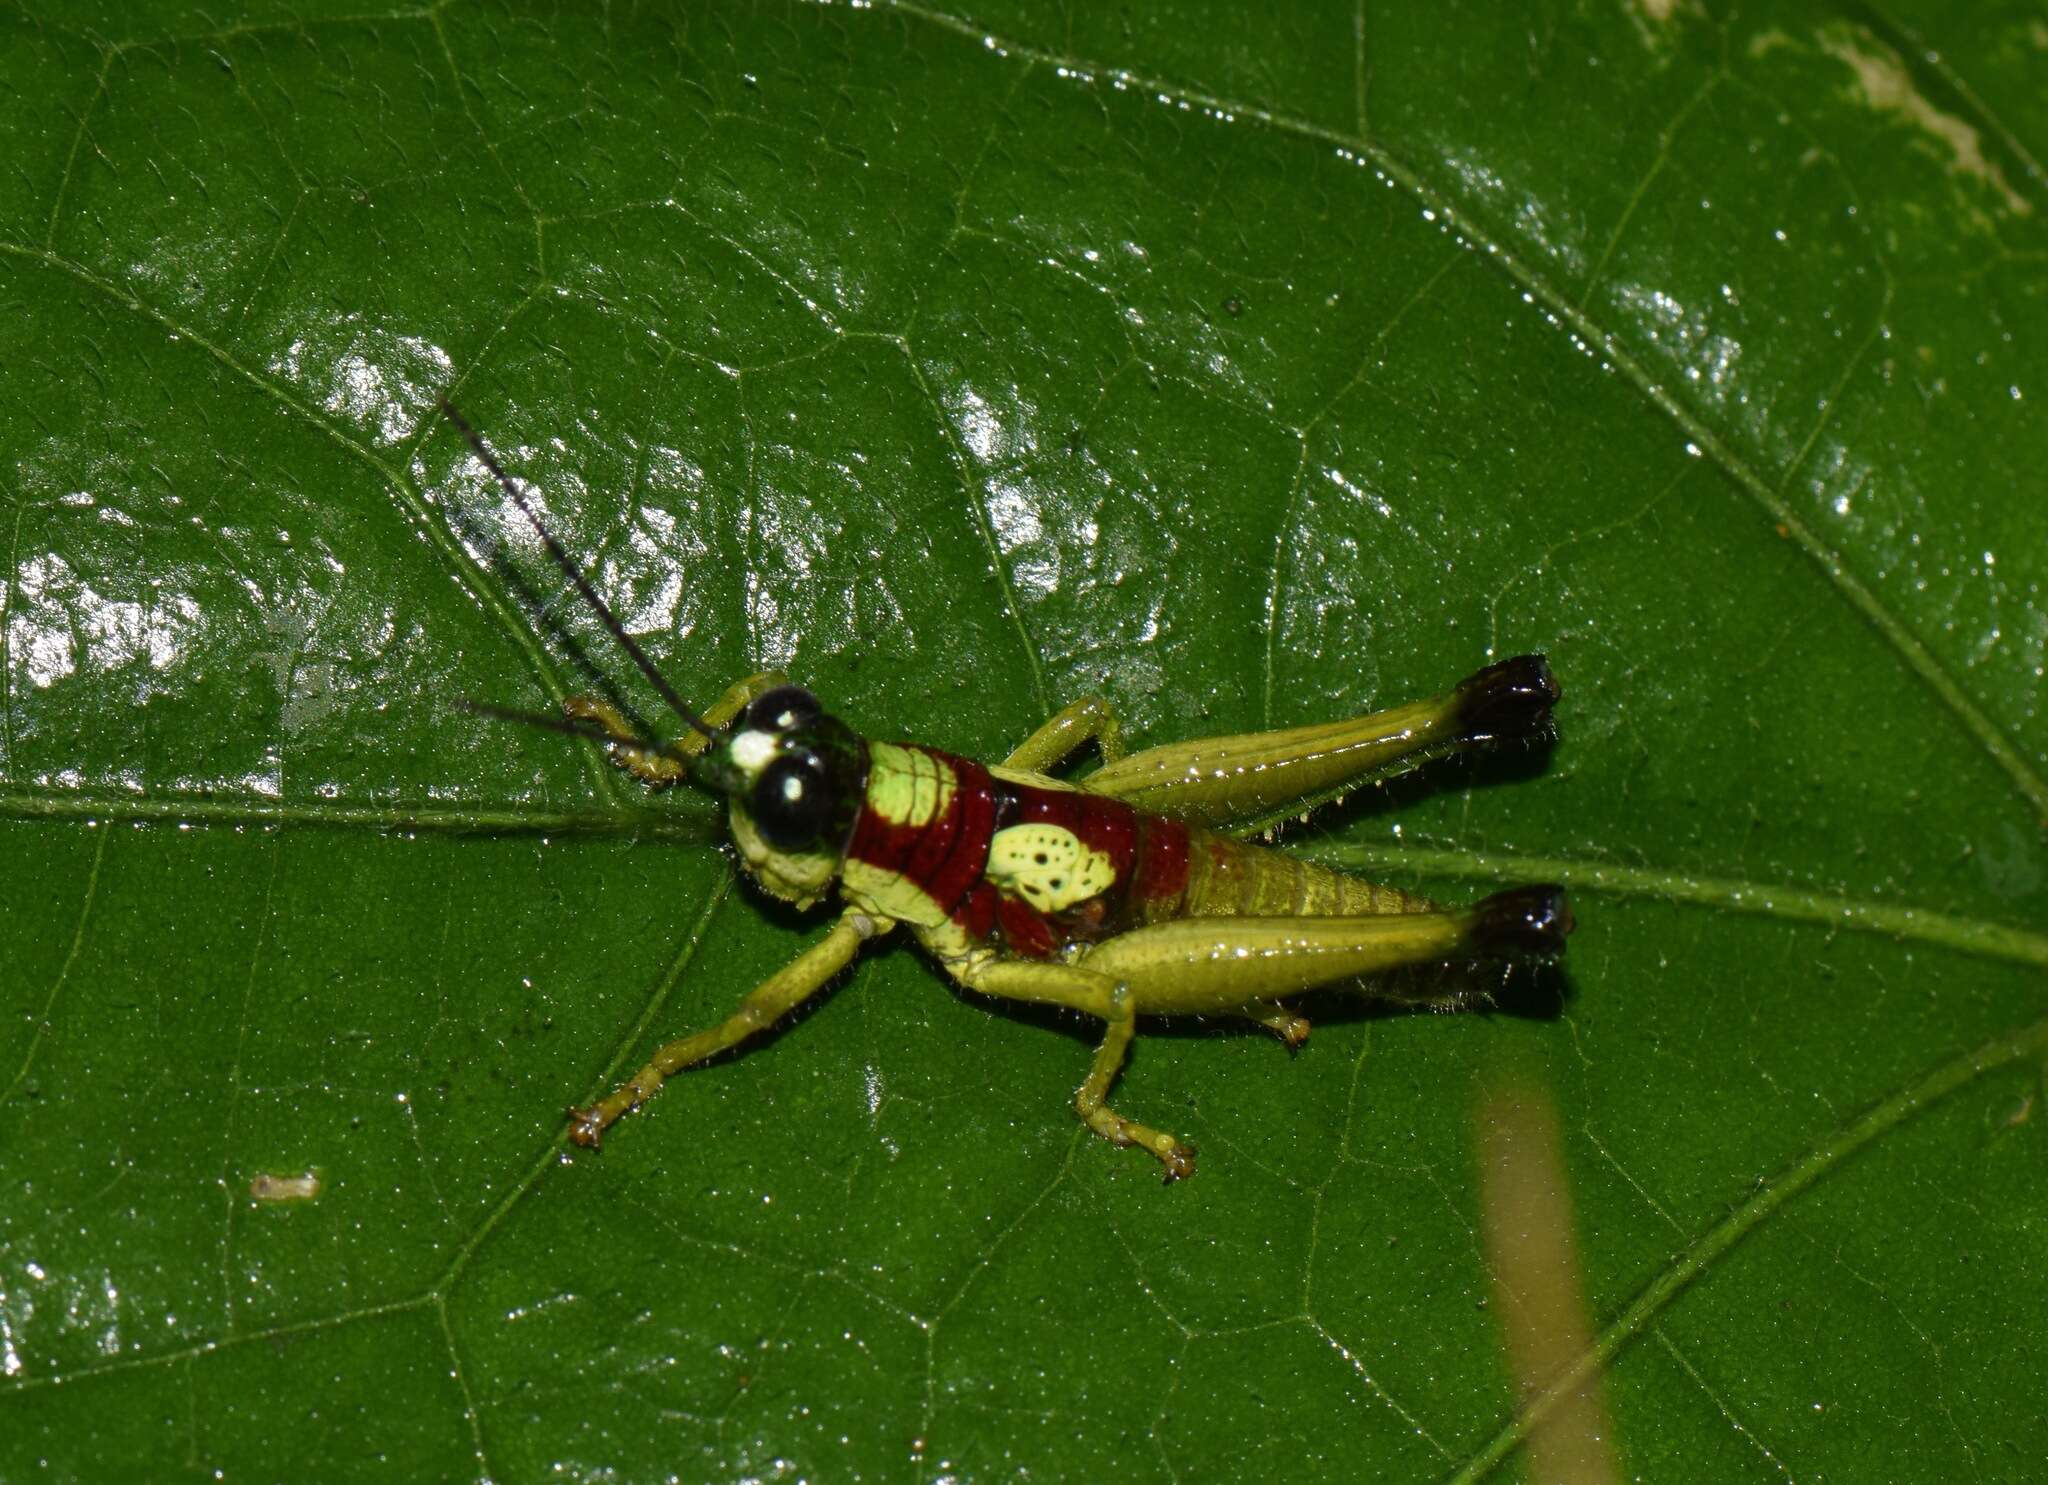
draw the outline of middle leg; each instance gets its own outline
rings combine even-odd
[[[1169,1182],[1193,1173],[1196,1152],[1194,1147],[1163,1131],[1123,1117],[1107,1104],[1107,1094],[1126,1060],[1135,1031],[1136,1005],[1132,996],[1112,978],[1056,963],[1008,959],[988,959],[956,966],[954,975],[968,988],[1002,998],[1070,1007],[1102,1019],[1107,1027],[1088,1074],[1075,1096],[1076,1112],[1093,1132],[1118,1145],[1136,1145],[1158,1158]]]
[[[1099,696],[1087,696],[1068,705],[1041,726],[1004,761],[1007,768],[1044,774],[1091,741],[1095,742],[1105,764],[1114,763],[1124,756],[1121,726],[1115,713],[1107,701]]]

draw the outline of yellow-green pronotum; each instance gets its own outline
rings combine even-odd
[[[806,908],[835,891],[845,908],[830,933],[752,991],[722,1023],[666,1044],[622,1088],[570,1113],[572,1138],[587,1147],[676,1073],[769,1027],[823,987],[868,942],[903,926],[963,988],[996,997],[1068,1007],[1101,1019],[1107,1030],[1074,1102],[1082,1120],[1105,1139],[1151,1152],[1170,1180],[1192,1173],[1196,1151],[1173,1135],[1121,1116],[1106,1101],[1141,1015],[1230,1014],[1267,1027],[1297,1047],[1310,1027],[1285,1001],[1316,986],[1444,960],[1556,956],[1573,924],[1561,887],[1511,888],[1462,910],[1301,861],[1220,832],[1264,826],[1447,753],[1546,736],[1559,689],[1542,655],[1524,655],[1483,668],[1442,696],[1358,718],[1267,733],[1197,740],[1125,755],[1114,713],[1097,697],[1069,705],[996,766],[916,745],[869,742],[778,674],[740,681],[701,715],[688,708],[641,651],[466,421],[444,409],[629,656],[691,730],[675,743],[656,744],[606,701],[575,697],[562,718],[477,709],[605,740],[618,763],[652,786],[688,782],[725,799],[740,861],[764,891]],[[1104,765],[1074,784],[1046,772],[1092,741]]]

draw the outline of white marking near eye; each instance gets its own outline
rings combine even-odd
[[[750,729],[737,735],[730,746],[733,761],[749,774],[757,772],[773,758],[777,751],[777,741],[771,733]]]
[[[802,798],[804,791],[804,782],[801,774],[792,774],[785,778],[781,791],[785,801],[793,803]]]

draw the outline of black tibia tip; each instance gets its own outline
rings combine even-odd
[[[1469,941],[1473,950],[1489,957],[1552,956],[1564,953],[1566,936],[1574,930],[1574,920],[1563,888],[1555,885],[1537,885],[1504,890],[1483,900],[1474,907]]]
[[[1471,744],[1539,740],[1550,735],[1551,710],[1562,694],[1543,654],[1518,656],[1482,669],[1460,683],[1454,695],[1454,718],[1458,741]]]

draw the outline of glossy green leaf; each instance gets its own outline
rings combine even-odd
[[[1456,7],[624,7],[31,4],[0,11],[0,534],[0,1476],[92,1479],[1405,1479],[1527,1469],[1479,1225],[1473,1107],[1510,1072],[1556,1100],[1617,1457],[1640,1478],[2026,1479],[2048,1455],[2048,1176],[2043,1117],[2048,469],[2048,15],[2037,5]],[[815,930],[736,886],[703,803],[642,799],[587,749],[457,712],[464,696],[538,708],[605,675],[655,707],[444,424],[443,392],[478,422],[677,685],[700,702],[751,669],[785,666],[865,730],[995,756],[1067,698],[1100,690],[1143,742],[1314,719],[1434,691],[1492,656],[1546,650],[1567,689],[1554,751],[1434,774],[1323,818],[1291,847],[1463,901],[1505,881],[1566,880],[1581,919],[1553,1015],[1522,984],[1494,1014],[1395,1017],[1339,1005],[1295,1058],[1263,1036],[1187,1027],[1142,1041],[1118,1098],[1203,1149],[1188,1183],[1084,1135],[1069,1111],[1090,1028],[966,1000],[899,944],[754,1050],[681,1079],[593,1155],[565,1158],[559,1119],[668,1035],[711,1021]],[[308,1172],[317,1197],[259,1202],[253,1182]]]

